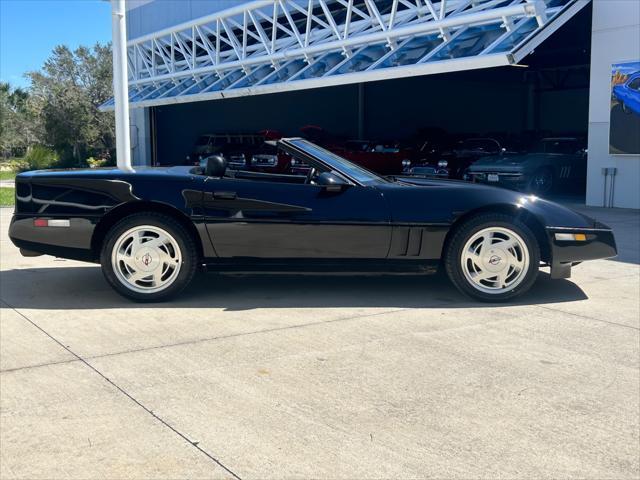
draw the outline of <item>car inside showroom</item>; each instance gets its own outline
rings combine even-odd
[[[209,154],[221,153],[243,163],[248,170],[273,171],[293,168],[289,159],[277,156],[273,142],[282,137],[305,137],[379,174],[427,176],[493,184],[546,197],[574,199],[595,206],[640,208],[637,184],[640,174],[640,120],[633,77],[640,69],[638,49],[629,28],[614,28],[613,18],[633,19],[638,9],[635,2],[571,0],[471,2],[454,0],[436,4],[430,1],[330,1],[313,3],[310,10],[306,1],[270,2],[181,2],[182,8],[167,8],[168,2],[137,0],[128,3],[127,23],[133,164],[194,165]],[[113,100],[102,107],[113,109]]]

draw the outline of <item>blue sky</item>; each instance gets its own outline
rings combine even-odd
[[[109,3],[101,0],[0,0],[0,80],[16,86],[25,86],[29,83],[23,76],[25,72],[39,69],[56,45],[65,44],[72,48],[82,45],[93,45],[98,41],[103,43],[111,40],[111,8]]]
[[[640,62],[622,62],[624,63],[614,64],[612,68],[612,73],[620,72],[621,73],[627,75],[640,71]]]

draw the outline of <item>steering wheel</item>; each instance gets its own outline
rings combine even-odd
[[[310,167],[310,169],[307,175],[305,182],[305,184],[311,184],[315,175],[316,175],[316,170],[314,167]]]

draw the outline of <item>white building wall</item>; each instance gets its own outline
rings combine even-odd
[[[592,48],[589,123],[589,144],[587,190],[586,201],[588,205],[603,206],[604,180],[602,169],[606,167],[613,167],[617,168],[613,206],[627,208],[640,208],[640,155],[609,155],[609,138],[611,94],[611,74],[612,64],[628,61],[640,61],[640,0],[593,0]]]

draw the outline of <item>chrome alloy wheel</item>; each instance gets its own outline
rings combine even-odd
[[[491,294],[500,294],[513,289],[525,279],[529,266],[530,259],[528,249],[523,239],[513,231],[503,227],[490,227],[477,232],[467,241],[462,251],[461,260],[462,270],[466,279],[472,287],[480,291]]]
[[[142,293],[153,293],[161,291],[169,287],[175,280],[179,274],[182,263],[182,255],[177,241],[166,231],[158,227],[147,225],[140,225],[132,228],[123,233],[115,242],[111,256],[112,267],[119,281],[130,290]]]

